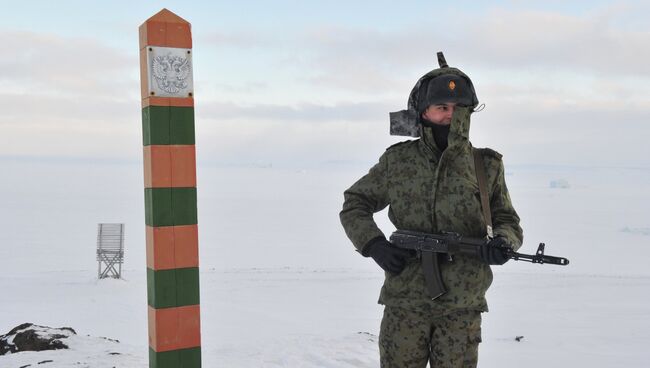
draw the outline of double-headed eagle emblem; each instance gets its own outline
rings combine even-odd
[[[174,56],[168,53],[167,55],[157,56],[153,59],[153,75],[160,89],[161,89],[168,93],[175,94],[188,87],[187,79],[190,77],[191,70],[191,66],[188,58],[184,58],[180,56]]]

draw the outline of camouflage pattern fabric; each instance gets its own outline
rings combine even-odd
[[[388,216],[397,229],[436,233],[443,231],[453,231],[469,237],[486,237],[486,224],[482,214],[478,184],[475,173],[469,134],[471,108],[459,107],[453,113],[447,147],[442,154],[436,146],[431,128],[420,126],[422,138],[397,144],[387,149],[375,166],[344,193],[344,202],[340,217],[344,230],[359,252],[371,239],[384,235],[374,221],[373,214],[389,206]],[[457,310],[488,311],[485,293],[492,281],[491,267],[475,257],[456,255],[452,262],[443,262],[440,266],[443,280],[449,292],[434,301],[428,296],[419,260],[413,258],[399,275],[386,274],[379,300],[381,304],[413,310],[427,311],[434,315],[445,315]],[[521,245],[523,237],[518,216],[511,203],[505,181],[504,169],[500,153],[484,148],[483,152],[495,235],[503,236],[517,250]]]
[[[424,368],[429,361],[431,367],[440,368],[468,368],[477,366],[478,356],[478,346],[481,341],[481,316],[479,312],[473,311],[459,311],[446,315],[433,315],[419,311],[413,311],[397,307],[385,307],[379,336],[380,360],[382,368]]]

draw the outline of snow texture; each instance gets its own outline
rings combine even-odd
[[[343,190],[366,171],[368,167],[339,169],[221,168],[199,167],[199,218],[201,269],[202,354],[204,367],[378,367],[377,336],[383,308],[375,303],[384,276],[373,262],[358,255],[343,233],[338,220]],[[479,367],[648,367],[650,336],[650,252],[646,230],[650,228],[650,170],[617,168],[511,167],[507,179],[513,201],[520,215],[525,233],[523,252],[533,253],[539,242],[545,242],[547,254],[568,257],[572,263],[566,267],[511,262],[495,269],[495,279],[487,295],[491,311],[483,316],[483,342],[480,347]],[[71,349],[36,353],[24,352],[0,357],[0,367],[147,367],[147,323],[144,227],[141,166],[133,165],[38,164],[26,162],[4,162],[8,174],[1,187],[6,196],[1,217],[0,288],[3,292],[0,331],[4,332],[26,321],[41,325],[74,327],[78,334],[67,339]],[[95,231],[98,222],[126,222],[126,258],[123,280],[96,280]],[[560,176],[572,184],[564,190],[550,189],[548,183]],[[383,211],[375,216],[385,233],[393,230]]]

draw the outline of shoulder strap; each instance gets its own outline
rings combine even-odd
[[[482,209],[487,228],[487,234],[489,238],[493,238],[492,220],[487,187],[487,183],[485,167],[482,153],[480,149],[473,148],[474,163],[476,175],[478,182]]]

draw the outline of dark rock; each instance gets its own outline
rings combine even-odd
[[[68,327],[58,328],[54,328],[36,325],[29,323],[24,323],[14,328],[5,335],[0,335],[0,355],[22,351],[38,351],[49,350],[66,349],[69,347],[61,341],[61,340],[77,333],[73,329]]]
[[[3,335],[3,337],[9,335],[13,335],[20,330],[26,329],[27,328],[33,326],[33,324],[31,323],[24,323],[14,328],[7,333],[7,335]]]
[[[105,337],[98,337],[104,339],[105,339],[105,340],[117,343],[121,342],[120,341],[116,339],[113,339]]]

